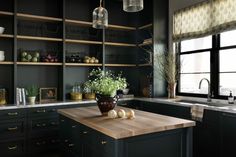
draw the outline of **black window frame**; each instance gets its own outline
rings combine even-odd
[[[212,95],[212,98],[219,99],[227,99],[228,97],[229,96],[224,96],[219,94],[219,90],[220,78],[219,80],[220,72],[220,60],[219,56],[220,50],[232,49],[236,49],[236,45],[221,47],[220,42],[220,34],[216,34],[218,35],[212,35],[212,48],[208,49],[202,49],[184,52],[181,53],[181,42],[176,43],[176,51],[178,56],[177,58],[180,58],[180,55],[183,54],[190,54],[203,52],[208,51],[210,51],[210,73],[211,87],[210,87]],[[177,95],[182,96],[200,97],[204,97],[204,98],[208,95],[206,94],[187,93],[180,92],[180,81],[178,81],[176,91]],[[178,66],[180,66],[180,60],[178,59]]]

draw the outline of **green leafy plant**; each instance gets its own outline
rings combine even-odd
[[[108,96],[112,97],[115,96],[117,90],[121,90],[126,88],[127,86],[126,78],[122,77],[122,74],[115,75],[112,71],[103,71],[100,69],[96,70],[92,70],[89,75],[89,79],[86,83],[85,81],[86,88],[88,88],[95,92],[97,94],[103,95],[104,96]]]
[[[32,86],[28,86],[26,89],[26,95],[29,97],[35,97],[39,94],[39,90],[38,86],[34,85],[30,85]]]

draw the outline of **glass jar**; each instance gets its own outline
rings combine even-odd
[[[0,105],[5,105],[6,103],[6,90],[4,89],[0,89]]]

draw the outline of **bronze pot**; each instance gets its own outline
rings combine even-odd
[[[117,96],[112,97],[106,96],[97,95],[96,98],[97,104],[101,113],[102,113],[102,115],[106,116],[110,110],[114,109],[116,107],[117,103],[119,97]]]

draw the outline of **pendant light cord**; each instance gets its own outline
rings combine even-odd
[[[102,7],[102,0],[100,0],[100,7]]]

